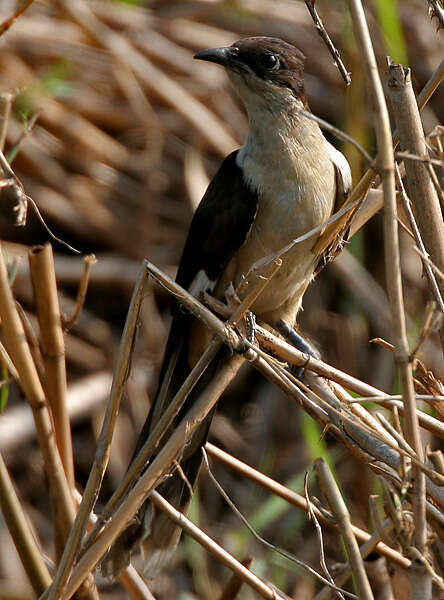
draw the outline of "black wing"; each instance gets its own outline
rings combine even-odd
[[[193,217],[177,273],[176,281],[183,287],[188,288],[199,271],[204,270],[209,279],[214,281],[221,275],[223,270],[232,256],[245,241],[251,228],[257,211],[258,199],[257,193],[251,190],[244,181],[242,171],[236,164],[236,156],[238,151],[234,151],[223,162],[218,171],[210,183]]]

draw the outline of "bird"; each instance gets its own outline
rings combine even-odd
[[[303,76],[305,56],[297,47],[280,39],[260,36],[241,39],[229,46],[198,51],[193,58],[222,66],[245,107],[248,118],[248,133],[244,144],[227,156],[211,181],[193,216],[175,280],[197,298],[205,291],[223,301],[228,286],[238,287],[252,267],[268,256],[276,255],[289,244],[282,256],[282,266],[250,308],[260,321],[276,329],[289,341],[306,351],[311,349],[295,329],[296,318],[320,257],[312,252],[317,236],[292,245],[291,241],[325,222],[343,203],[351,188],[351,172],[345,156],[329,143],[316,122],[305,115],[308,108]],[[192,315],[176,304],[159,380],[159,387],[135,450],[136,454],[210,341],[211,333]],[[164,514],[157,512],[148,499],[133,520],[116,541],[102,562],[102,573],[115,577],[129,562],[132,550],[140,543],[144,557],[143,575],[151,579],[169,562],[180,538],[181,530]],[[208,435],[214,409],[197,428],[182,453],[179,470],[173,470],[156,489],[181,512],[186,512],[202,461],[202,448]],[[177,418],[181,418],[229,354],[228,348],[223,347],[186,401]]]

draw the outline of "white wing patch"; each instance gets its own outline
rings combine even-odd
[[[344,155],[328,142],[326,141],[327,150],[335,167],[337,175],[337,196],[343,199],[349,194],[352,186],[352,180],[351,171],[347,160]]]
[[[198,298],[201,293],[207,291],[211,293],[214,289],[216,282],[211,282],[203,269],[200,269],[192,281],[188,289],[189,292],[193,297]]]

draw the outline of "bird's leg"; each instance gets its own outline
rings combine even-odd
[[[254,344],[255,340],[255,335],[256,319],[255,315],[251,311],[247,311],[245,315],[245,319],[246,337],[248,341],[252,344]]]
[[[320,353],[314,348],[291,326],[282,320],[278,320],[275,325],[276,330],[285,338],[285,340],[302,352],[318,359],[320,358]],[[302,380],[304,372],[304,366],[294,367],[293,374],[300,380]]]
[[[254,344],[255,338],[255,333],[256,319],[254,314],[250,311],[245,312],[241,329],[249,343]],[[232,283],[230,283],[225,292],[225,298],[228,306],[231,312],[235,312],[241,301]],[[243,354],[249,349],[249,344],[243,343],[240,348],[235,352]]]

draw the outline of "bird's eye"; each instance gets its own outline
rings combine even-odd
[[[263,57],[262,62],[263,66],[267,69],[276,69],[279,65],[279,60],[277,56],[273,54],[267,54]]]

